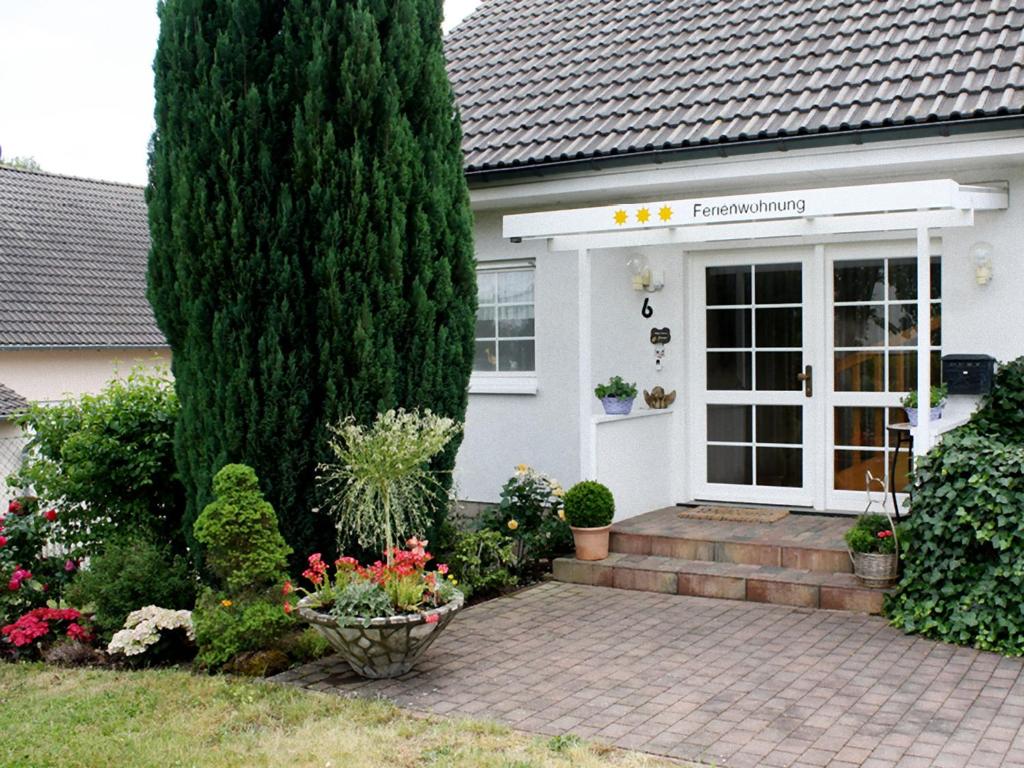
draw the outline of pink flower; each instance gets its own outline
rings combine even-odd
[[[320,553],[314,553],[308,557],[309,568],[304,571],[302,575],[315,585],[319,586],[323,581],[328,568],[327,564],[322,561],[322,557]]]
[[[7,538],[1,535],[0,536],[0,547],[2,547],[6,545],[8,540]]]
[[[79,641],[87,643],[92,641],[93,637],[89,631],[77,623],[70,623],[66,631],[67,636]]]
[[[447,575],[449,571],[449,568],[447,564],[437,564],[437,572],[443,575]]]
[[[425,622],[429,624],[434,624],[438,622],[440,617],[438,613],[433,613],[425,615]]]
[[[50,509],[44,513],[45,519],[50,522],[55,522],[57,519],[57,513],[55,509]]]
[[[68,573],[72,573],[77,569],[77,565],[74,560],[68,558],[65,563],[64,570]]]

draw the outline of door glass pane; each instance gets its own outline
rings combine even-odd
[[[856,305],[852,306],[836,306],[834,312],[834,341],[836,347],[851,347],[882,346],[884,342],[885,312],[885,305]]]
[[[708,306],[732,305],[743,305],[751,303],[751,266],[739,266],[737,267],[714,267],[706,269],[706,302]]]
[[[752,407],[747,405],[707,405],[707,440],[714,442],[752,442]]]
[[[709,309],[707,313],[707,348],[749,348],[751,344],[751,309],[723,309],[719,310]]]
[[[880,301],[885,298],[884,281],[884,263],[880,258],[871,260],[839,261],[834,264],[834,301],[839,302],[861,302]]]
[[[836,407],[834,411],[835,443],[839,446],[846,446],[883,447],[885,439],[885,426],[884,421],[885,409],[872,407]]]
[[[880,352],[835,352],[835,391],[885,392],[884,354]]]
[[[802,371],[803,354],[801,350],[790,352],[757,352],[756,359],[756,369],[757,389],[763,391],[795,391],[803,388],[803,384],[797,377]]]
[[[803,410],[802,406],[772,406],[758,405],[756,411],[757,433],[757,443],[764,443],[801,444],[803,440],[803,426],[802,422]]]
[[[864,492],[866,488],[866,472],[870,471],[876,478],[882,478],[886,476],[886,455],[883,450],[836,450],[834,457],[835,489]]]
[[[534,348],[534,339],[526,340],[499,340],[499,371],[535,371]]]
[[[755,300],[757,304],[776,304],[789,303],[798,304],[802,302],[802,268],[800,264],[775,264],[773,265],[759,265],[755,267]]]
[[[753,481],[752,458],[752,447],[746,446],[726,446],[712,445],[707,447],[707,478],[709,483],[716,483],[740,485],[752,485]]]
[[[712,390],[750,390],[752,379],[751,373],[752,361],[750,352],[709,352],[707,356],[707,389]]]
[[[802,310],[797,306],[792,308],[771,308],[767,309],[757,308],[756,313],[756,343],[758,347],[783,347],[798,348],[802,346]]]
[[[917,387],[917,351],[906,350],[889,352],[889,392],[909,392]],[[931,352],[931,386],[938,386],[941,382],[941,353],[936,350]]]
[[[760,447],[756,448],[757,456],[757,485],[765,486],[802,487],[802,449],[794,448]]]
[[[916,258],[889,259],[889,281],[890,285],[888,299],[902,301],[912,301],[917,299],[917,279]]]
[[[931,345],[935,347],[941,347],[941,303],[933,303],[931,306]]]
[[[917,345],[917,307],[912,304],[890,304],[888,308],[888,340],[889,346],[895,347]]]

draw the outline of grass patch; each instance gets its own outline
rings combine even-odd
[[[197,675],[175,670],[125,672],[52,668],[40,665],[0,663],[0,710],[6,713],[0,749],[0,764],[6,768],[40,768],[58,765],[68,768],[103,768],[114,765],[135,768],[201,768],[304,766],[323,768],[368,768],[378,766],[444,768],[538,768],[616,766],[631,768],[668,765],[651,757],[615,751],[569,737],[533,738],[491,723],[417,717],[387,703],[343,699],[281,686]]]

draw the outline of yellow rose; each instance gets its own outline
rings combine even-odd
[[[221,601],[221,605],[226,608],[232,606],[233,602],[229,599],[225,599]]]
[[[517,521],[513,519],[508,521],[507,526],[510,530],[516,530],[518,527],[518,523]]]
[[[517,474],[526,474],[529,470],[529,466],[524,463],[517,465],[516,470]]]
[[[560,498],[564,496],[565,492],[563,488],[557,485],[552,491],[552,495]]]
[[[565,521],[565,516],[564,509],[559,509],[558,514],[559,519],[563,521]]]

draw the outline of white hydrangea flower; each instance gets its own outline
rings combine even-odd
[[[135,656],[144,653],[159,640],[162,632],[184,629],[189,640],[194,641],[195,635],[191,612],[187,610],[172,610],[150,605],[130,613],[125,622],[125,628],[114,634],[108,647],[108,653],[121,653],[127,656]]]

